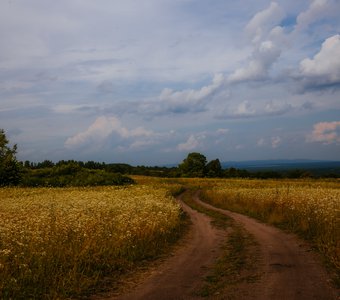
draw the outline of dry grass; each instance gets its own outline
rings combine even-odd
[[[157,256],[167,244],[176,239],[179,231],[181,210],[165,188],[152,186],[135,186],[126,188],[109,187],[95,188],[64,188],[60,189],[38,188],[29,189],[19,188],[10,188],[0,189],[0,299],[60,299],[81,295],[97,285],[106,276],[116,278],[140,261]]]
[[[328,262],[339,270],[340,228],[339,220],[340,198],[340,183],[335,181],[291,180],[257,180],[165,179],[135,176],[134,179],[141,185],[128,187],[66,188],[55,189],[43,188],[8,188],[0,189],[0,299],[63,299],[73,297],[82,297],[84,293],[93,292],[106,276],[117,282],[122,274],[134,268],[138,262],[155,257],[179,236],[181,221],[181,209],[170,194],[181,192],[184,186],[192,186],[202,189],[205,200],[216,206],[247,214],[298,233],[310,240],[325,256]]]

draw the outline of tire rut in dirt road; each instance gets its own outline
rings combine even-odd
[[[233,298],[238,299],[284,300],[312,300],[310,299],[325,300],[340,299],[337,291],[330,286],[328,275],[314,254],[308,248],[305,243],[292,234],[289,234],[271,226],[264,224],[246,216],[217,208],[199,200],[196,195],[195,199],[197,203],[211,210],[215,210],[232,218],[244,227],[246,231],[253,235],[260,248],[261,262],[259,267],[262,274],[260,280],[254,283],[244,283],[238,287]]]
[[[185,204],[180,202],[184,211],[190,216],[192,224],[184,245],[174,252],[173,256],[168,259],[148,278],[143,282],[134,290],[127,294],[113,298],[116,299],[133,300],[142,299],[154,300],[181,299],[196,299],[201,298],[196,293],[202,285],[205,277],[208,273],[210,267],[218,257],[220,246],[227,236],[223,231],[217,229],[211,225],[211,219],[205,215],[198,212],[192,209]]]

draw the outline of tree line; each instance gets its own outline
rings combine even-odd
[[[29,186],[81,186],[130,184],[134,182],[128,175],[141,175],[159,177],[177,178],[181,177],[204,178],[259,178],[263,179],[272,178],[294,178],[319,177],[306,170],[275,171],[271,170],[252,172],[231,167],[232,168],[223,169],[218,158],[208,162],[206,158],[203,154],[196,152],[189,153],[185,159],[177,166],[170,167],[150,166],[132,166],[128,164],[120,163],[109,163],[90,161],[85,162],[72,160],[61,160],[55,163],[49,160],[45,160],[41,162],[31,162],[27,160],[23,162],[17,160],[16,156],[17,150],[17,144],[10,148],[8,138],[7,140],[4,130],[0,129],[0,186],[16,185]],[[338,178],[338,174],[329,174],[322,177],[327,177]]]

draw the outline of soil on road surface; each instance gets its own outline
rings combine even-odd
[[[226,233],[211,225],[211,219],[205,215],[197,212],[181,202],[182,208],[190,217],[192,223],[190,231],[183,246],[181,247],[150,276],[145,281],[138,285],[136,289],[125,295],[114,298],[113,299],[135,300],[140,299],[156,300],[177,299],[198,299],[197,291],[199,290],[211,266],[218,257],[221,243],[226,239]]]
[[[227,288],[219,294],[205,299],[226,299],[297,300],[309,300],[313,299],[322,300],[340,299],[337,291],[331,287],[328,275],[315,255],[306,244],[295,236],[240,214],[234,213],[214,207],[201,201],[195,195],[195,201],[206,208],[217,211],[232,218],[254,237],[258,244],[258,264],[255,272],[261,276],[254,282],[245,282],[239,283],[231,289]],[[111,299],[135,300],[139,299],[154,300],[181,299],[203,299],[197,292],[203,284],[205,277],[221,252],[221,246],[227,238],[227,233],[211,225],[211,219],[205,215],[197,212],[181,202],[182,207],[190,217],[192,222],[191,228],[189,233],[180,247],[154,271],[149,274],[138,285],[129,292]]]
[[[230,217],[243,226],[245,230],[252,234],[258,243],[260,248],[260,258],[261,262],[259,268],[262,275],[258,282],[247,284],[237,290],[238,295],[236,299],[291,300],[314,300],[339,299],[336,291],[331,287],[329,277],[314,253],[310,251],[310,247],[304,242],[300,240],[293,234],[289,234],[271,226],[259,222],[249,217],[214,207],[197,199],[194,199],[201,205],[209,209],[217,211]]]

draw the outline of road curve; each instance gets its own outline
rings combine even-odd
[[[153,274],[137,287],[127,294],[113,298],[114,299],[130,300],[145,299],[151,300],[186,299],[197,299],[201,297],[195,294],[204,281],[204,276],[206,276],[211,266],[218,256],[221,243],[225,240],[226,236],[224,232],[215,228],[211,224],[211,219],[205,215],[198,212],[192,209],[180,201],[183,209],[191,218],[192,225],[184,244],[176,250],[172,257],[166,260]]]
[[[287,300],[327,300],[340,299],[338,293],[330,286],[327,274],[316,257],[305,244],[295,236],[268,225],[262,223],[246,216],[217,208],[199,200],[196,194],[195,201],[206,208],[217,211],[232,218],[254,236],[259,245],[260,249],[261,262],[259,267],[262,275],[258,282],[245,284],[236,291],[235,299]]]

